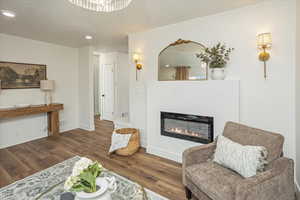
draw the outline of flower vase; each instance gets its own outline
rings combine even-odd
[[[98,189],[97,191],[93,193],[79,192],[76,193],[77,198],[82,199],[92,199],[99,198],[100,196],[105,200],[110,200],[110,193],[113,193],[116,189],[116,183],[114,178],[110,178],[107,177],[103,178],[97,178],[96,180],[96,184]],[[107,192],[108,190],[109,192],[109,193]]]
[[[211,76],[212,80],[224,80],[226,76],[225,75],[225,69],[223,68],[213,68],[211,71]]]

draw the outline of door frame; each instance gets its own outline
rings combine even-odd
[[[112,65],[113,67],[113,77],[112,86],[114,91],[112,91],[113,99],[113,106],[112,104],[113,110],[113,115],[112,113],[113,118],[109,120],[114,121],[115,117],[115,113],[116,97],[117,94],[115,81],[116,77],[116,64],[114,63],[104,63],[100,65],[100,84],[101,82],[100,87],[101,98],[100,103],[100,120],[104,120],[103,116],[104,106],[104,101],[102,96],[104,92],[104,81],[105,83],[104,74],[104,69],[105,65]]]
[[[98,72],[98,77],[97,75],[98,81],[98,90],[96,91],[98,96],[98,98],[97,102],[95,102],[94,103],[94,106],[98,101],[99,105],[98,106],[100,111],[99,113],[101,116],[101,100],[102,102],[101,95],[101,83],[102,85],[101,78],[102,78],[101,75],[101,55],[102,57],[101,53],[95,52],[94,51],[93,55],[98,57],[98,63],[95,63],[93,62],[94,67],[94,73]],[[96,95],[95,92],[95,87],[94,90],[94,100],[95,101],[95,95]],[[95,65],[97,64],[97,66],[98,70],[95,70]],[[95,107],[94,110],[94,116],[96,115],[95,111]],[[94,84],[95,82],[97,80],[94,80]],[[95,74],[93,77],[95,78]],[[94,62],[94,56],[93,59]]]

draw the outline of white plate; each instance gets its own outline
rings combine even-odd
[[[76,195],[78,198],[83,199],[90,199],[98,197],[102,195],[107,191],[108,187],[108,183],[106,179],[104,178],[97,178],[96,183],[100,188],[97,192],[93,193],[77,192]]]
[[[14,109],[16,107],[14,106],[0,106],[0,109],[4,109],[2,110],[9,109]]]
[[[29,104],[18,104],[14,106],[18,107],[16,108],[21,108],[28,107],[31,105]]]

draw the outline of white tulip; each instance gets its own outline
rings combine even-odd
[[[79,180],[78,177],[75,177],[72,176],[68,177],[64,185],[64,189],[67,191],[69,191],[78,180]]]
[[[93,161],[87,158],[83,157],[80,160],[75,163],[72,173],[72,176],[79,176],[83,171],[84,170],[88,168],[89,166],[93,164]]]

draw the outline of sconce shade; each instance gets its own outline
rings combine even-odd
[[[259,49],[262,49],[271,48],[272,44],[272,37],[271,33],[261,33],[263,34],[259,34],[257,37],[257,44]]]
[[[133,57],[134,62],[139,62],[141,60],[141,56],[137,53],[135,53],[134,52]]]
[[[54,90],[54,80],[41,80],[40,83],[40,89],[44,91],[49,91]]]

